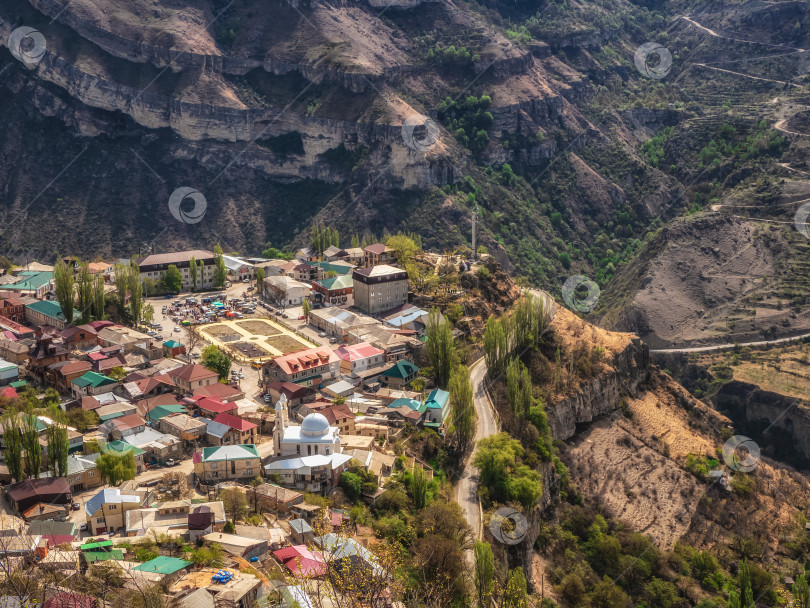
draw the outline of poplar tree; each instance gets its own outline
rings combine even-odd
[[[473,389],[470,381],[468,367],[460,365],[453,370],[448,387],[450,395],[451,406],[450,421],[458,447],[463,451],[473,438],[475,427],[475,415]]]
[[[48,444],[47,448],[49,469],[54,477],[63,477],[67,475],[68,469],[69,438],[67,428],[63,425],[58,423],[54,423],[47,429],[46,433]]]
[[[15,482],[22,481],[24,477],[22,455],[23,446],[19,419],[16,411],[10,410],[3,420],[3,443],[5,447],[4,456],[10,475]]]
[[[455,349],[451,328],[449,323],[435,306],[429,313],[426,326],[427,344],[428,357],[433,369],[437,384],[441,387],[446,387],[449,380],[452,368]]]
[[[104,275],[100,274],[95,275],[93,286],[93,316],[96,320],[100,320],[104,319],[106,302],[105,285]]]
[[[54,267],[53,276],[56,295],[63,315],[67,323],[72,322],[73,316],[75,297],[75,289],[74,291],[75,280],[73,270],[57,253],[57,258]]]
[[[198,279],[198,272],[197,263],[196,259],[192,256],[189,263],[190,267],[190,275],[192,286],[192,291],[196,291],[197,287]]]
[[[140,320],[143,303],[142,297],[143,287],[140,278],[140,269],[137,264],[133,261],[129,268],[127,284],[130,295],[130,312],[136,328]]]
[[[478,541],[474,548],[475,567],[474,574],[476,598],[479,608],[490,608],[492,601],[492,597],[494,589],[494,576],[495,570],[494,561],[494,557],[490,543]]]
[[[83,322],[87,321],[91,315],[91,309],[93,301],[93,278],[90,273],[89,264],[83,261],[80,265],[76,280],[76,288],[78,304],[78,309],[81,315]],[[68,318],[68,323],[72,320]]]

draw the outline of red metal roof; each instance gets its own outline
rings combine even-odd
[[[274,556],[294,574],[312,577],[316,577],[321,576],[327,572],[327,565],[320,551],[310,551],[305,545],[297,545],[275,551]]]
[[[237,430],[241,432],[246,432],[259,426],[255,424],[233,415],[226,413],[219,413],[213,420],[213,421]]]

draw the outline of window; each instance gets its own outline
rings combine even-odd
[[[109,510],[115,510],[117,509],[117,505],[113,504],[109,504],[111,505],[108,505]]]
[[[211,469],[213,470],[217,469],[217,464],[218,463],[214,462],[212,463],[211,464]]]
[[[97,518],[96,522],[98,523],[96,524],[100,524],[104,523],[104,518]]]

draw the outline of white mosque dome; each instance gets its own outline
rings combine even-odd
[[[324,415],[317,413],[313,413],[306,416],[302,422],[301,427],[301,434],[308,436],[324,436],[329,430],[329,422]]]

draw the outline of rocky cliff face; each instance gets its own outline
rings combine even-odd
[[[758,442],[763,453],[803,467],[810,465],[810,412],[802,400],[769,391],[762,390],[755,385],[734,380],[723,385],[714,399],[717,408],[728,415],[734,423],[736,432],[749,434],[752,439]]]
[[[574,436],[578,425],[591,422],[595,419],[619,409],[622,396],[629,394],[635,396],[639,385],[648,378],[650,370],[649,348],[636,337],[626,348],[614,357],[611,372],[597,376],[584,383],[574,395],[560,402],[547,405],[547,415],[554,439],[566,440]]]

